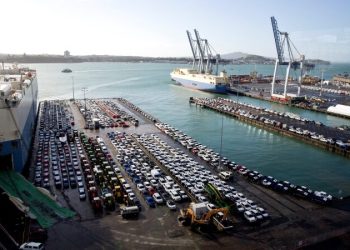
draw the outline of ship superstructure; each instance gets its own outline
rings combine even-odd
[[[207,39],[200,38],[198,31],[194,30],[195,35],[197,39],[192,39],[191,33],[188,30],[187,33],[193,57],[192,69],[184,68],[179,68],[172,71],[170,75],[171,75],[172,80],[181,85],[189,88],[196,89],[209,92],[222,93],[226,93],[228,80],[226,72],[222,72],[218,76],[218,65],[220,58],[220,54],[213,55],[211,47],[209,44]]]
[[[38,88],[37,84],[36,71],[28,68],[18,68],[16,65],[8,69],[0,68],[0,169],[13,169],[19,172],[21,172],[28,159],[31,147],[32,139],[34,135],[36,116],[37,118],[37,104]]]

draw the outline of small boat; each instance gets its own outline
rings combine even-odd
[[[71,69],[67,68],[64,69],[60,72],[65,73],[70,73],[73,71]]]

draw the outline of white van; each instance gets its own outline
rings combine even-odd
[[[26,242],[28,243],[23,243],[20,247],[19,249],[24,250],[41,250],[45,249],[43,243],[31,242]]]
[[[224,180],[228,180],[232,177],[232,173],[228,171],[223,171],[219,173],[219,177]]]
[[[139,208],[136,206],[128,206],[130,207],[125,207],[121,209],[121,214],[123,218],[136,217],[139,215]]]

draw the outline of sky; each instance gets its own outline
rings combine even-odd
[[[272,15],[277,19],[279,30],[288,32],[291,39],[298,50],[308,58],[316,58],[338,62],[350,62],[350,1],[346,0],[224,0],[211,1],[207,0],[113,0],[0,0],[1,14],[1,22],[0,53],[21,54],[61,54],[68,49],[72,55],[98,54],[167,57],[192,56],[185,30],[193,31],[195,27],[199,32],[202,38],[207,38],[209,42],[218,53],[223,54],[237,51],[271,57],[276,57],[276,52],[270,19]]]

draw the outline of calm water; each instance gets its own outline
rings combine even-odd
[[[82,87],[88,87],[87,98],[108,97],[123,97],[160,119],[180,129],[200,142],[220,152],[221,115],[209,110],[204,110],[188,104],[189,97],[215,97],[216,95],[191,90],[172,84],[169,74],[172,69],[182,65],[149,63],[82,63],[80,64],[36,64],[30,66],[37,69],[39,81],[39,96],[41,100],[46,99],[71,98],[73,79],[75,88],[75,98],[82,98]],[[350,195],[350,160],[327,152],[292,139],[283,137],[226,117],[224,117],[223,141],[222,154],[230,159],[246,166],[251,169],[257,170],[266,175],[272,175],[280,179],[289,180],[297,184],[309,185],[313,189],[324,190],[336,195]],[[317,120],[332,126],[350,124],[349,120],[334,117],[244,97],[239,97],[240,101],[270,108],[281,111],[291,111],[310,119]],[[228,73],[245,74],[255,69],[261,74],[272,74],[273,70],[272,66],[264,65],[260,66],[248,65],[226,67]],[[339,64],[328,66],[325,73],[325,79],[329,78],[335,73],[342,73],[350,70],[350,65]],[[73,74],[64,74],[60,71],[67,66],[73,70]],[[319,75],[317,68],[312,75]],[[236,95],[227,97],[237,99]]]

